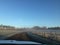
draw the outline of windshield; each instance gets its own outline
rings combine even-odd
[[[36,42],[44,44],[53,44],[51,45],[55,44],[53,45],[58,44],[60,44],[60,0],[0,0],[0,40],[10,40],[25,41],[29,41]]]

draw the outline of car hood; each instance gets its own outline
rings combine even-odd
[[[11,40],[0,40],[0,44],[42,44],[40,43],[29,41],[23,41]]]

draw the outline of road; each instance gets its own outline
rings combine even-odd
[[[2,35],[0,32],[0,40],[3,40],[16,34],[24,32],[25,31],[17,31],[13,32],[1,32],[5,34]]]

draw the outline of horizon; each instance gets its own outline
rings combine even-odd
[[[8,25],[0,24],[0,26],[8,26],[18,28],[32,28],[36,26],[28,27],[18,27],[10,25]],[[60,26],[53,26],[53,27],[41,26],[35,25],[42,28],[49,28],[60,27]]]
[[[60,17],[60,0],[0,0],[0,24],[13,26],[18,27],[31,27],[36,26],[45,27],[43,26],[50,27],[55,27],[59,26],[60,28],[60,19],[59,21]]]

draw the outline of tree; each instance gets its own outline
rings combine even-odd
[[[39,30],[41,28],[38,26],[34,26],[33,29]]]

